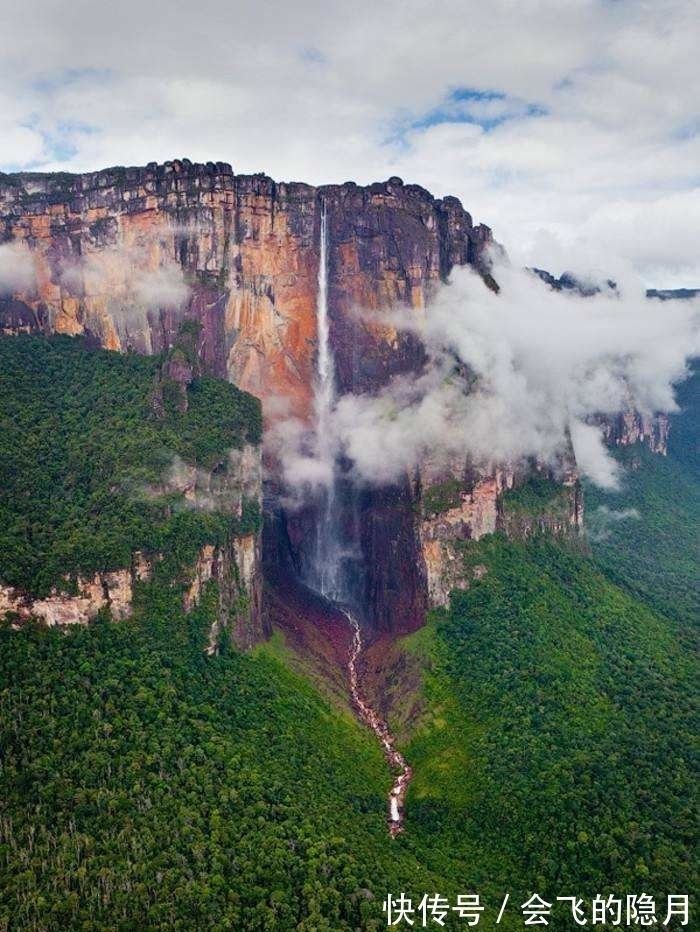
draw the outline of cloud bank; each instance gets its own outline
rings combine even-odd
[[[388,482],[425,460],[451,462],[456,455],[482,465],[515,465],[530,458],[559,469],[572,448],[580,471],[602,487],[615,487],[617,467],[607,454],[599,429],[591,422],[596,415],[612,416],[632,408],[648,414],[676,409],[672,385],[685,377],[687,358],[700,353],[700,302],[648,302],[640,283],[629,282],[591,297],[549,290],[535,275],[503,265],[493,270],[502,290],[496,295],[469,269],[456,269],[449,284],[441,289],[419,329],[398,313],[392,323],[418,331],[432,359],[422,376],[396,378],[378,395],[347,395],[338,399],[330,420],[331,441],[327,445],[336,456],[346,456],[357,479],[370,483]],[[278,428],[276,439],[290,487],[309,487],[329,482],[332,466],[299,425],[287,423]]]
[[[27,291],[33,289],[36,282],[35,270],[31,254],[28,250],[14,243],[0,244],[0,296],[10,294],[17,291]]]
[[[516,262],[561,272],[558,255],[572,256],[586,248],[622,255],[654,287],[700,285],[700,262],[696,246],[700,207],[700,85],[696,79],[700,21],[694,0],[639,0],[633,4],[600,0],[541,0],[534,4],[495,0],[487,4],[448,0],[429,6],[417,0],[297,1],[273,4],[209,0],[177,9],[163,0],[122,0],[118,8],[91,0],[74,0],[69,12],[51,0],[4,4],[0,49],[0,125],[3,170],[87,170],[181,157],[230,161],[237,172],[265,171],[280,181],[294,179],[317,184],[354,180],[363,184],[397,174],[440,195],[457,194],[476,218],[491,225]]]

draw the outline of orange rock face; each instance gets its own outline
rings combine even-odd
[[[315,192],[306,185],[276,185],[267,178],[241,179],[236,205],[236,235],[231,251],[225,323],[226,341],[231,344],[227,359],[227,371],[232,381],[261,398],[268,418],[280,413],[305,418],[310,415],[313,395],[313,360],[316,341],[316,307],[318,282],[317,207]]]
[[[305,184],[278,184],[264,176],[236,176],[225,163],[194,165],[185,160],[142,168],[114,169],[83,175],[0,175],[0,234],[28,259],[33,271],[32,282],[0,281],[0,328],[10,333],[30,329],[71,334],[88,333],[106,348],[152,353],[171,345],[181,320],[194,317],[203,324],[200,351],[209,368],[262,398],[267,421],[285,413],[307,419],[312,411],[321,211],[324,204],[329,218],[329,298],[332,333],[341,389],[362,381],[365,389],[398,369],[414,366],[420,352],[414,341],[377,321],[360,320],[357,310],[378,311],[399,305],[421,311],[431,290],[456,262],[477,262],[491,235],[487,227],[475,227],[457,200],[436,201],[423,189],[394,180],[362,189],[352,184],[315,189]]]
[[[447,502],[445,507],[432,509],[424,502],[420,529],[421,551],[425,566],[430,604],[444,606],[448,605],[450,589],[465,588],[468,584],[463,558],[455,545],[457,541],[477,540],[496,531],[499,526],[499,496],[513,484],[513,473],[500,469],[494,471],[494,475],[480,477],[463,488],[456,489],[453,495],[454,501]]]

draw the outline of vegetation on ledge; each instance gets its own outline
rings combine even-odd
[[[501,498],[504,511],[507,515],[537,517],[541,515],[567,517],[570,510],[570,489],[544,476],[533,474],[525,482],[505,491]]]
[[[220,465],[225,473],[229,449],[261,441],[260,402],[225,381],[203,376],[187,386],[187,411],[165,403],[156,415],[152,401],[162,359],[88,349],[83,338],[20,336],[0,339],[0,580],[41,596],[70,576],[129,566],[133,550],[159,551],[179,540],[203,537],[216,543],[233,530],[231,515],[186,511],[182,493],[165,494],[167,473],[178,459],[207,472]],[[245,524],[257,523],[252,504],[246,511]]]
[[[435,515],[443,513],[451,509],[459,507],[462,501],[462,495],[465,485],[462,481],[455,479],[450,479],[429,486],[423,491],[422,502],[423,512],[427,515]]]

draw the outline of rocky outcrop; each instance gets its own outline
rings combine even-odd
[[[218,548],[210,544],[202,546],[195,566],[192,580],[183,598],[183,606],[186,612],[191,611],[194,606],[199,603],[206,584],[213,579],[218,579],[219,569]]]
[[[161,484],[151,487],[146,491],[155,496],[163,496],[173,492],[182,496],[188,507],[205,512],[220,512],[238,520],[242,519],[247,508],[253,506],[257,512],[261,506],[262,496],[262,457],[260,447],[246,443],[241,449],[233,449],[211,470],[204,470],[178,457],[173,458]]]
[[[668,415],[661,413],[653,415],[642,414],[633,410],[629,410],[612,418],[601,418],[600,422],[606,442],[612,446],[628,446],[637,443],[641,443],[648,447],[652,452],[666,455],[670,423]]]
[[[48,597],[37,599],[12,587],[0,586],[0,617],[15,616],[15,623],[20,623],[32,617],[40,620],[50,627],[79,624],[84,625],[95,619],[100,611],[107,609],[112,619],[116,621],[129,617],[132,612],[133,587],[136,582],[150,579],[154,559],[136,551],[130,568],[98,573],[89,579],[77,577],[74,595],[54,590]]]
[[[662,301],[673,300],[689,300],[700,296],[700,288],[681,288],[677,289],[647,289],[646,294],[647,298],[655,298]]]
[[[227,635],[239,649],[248,650],[271,632],[262,611],[261,543],[259,533],[233,537],[224,547],[205,545],[200,551],[191,583],[184,595],[184,609],[189,612],[199,602],[206,583],[212,580],[216,581],[218,590],[218,609],[210,627],[207,652],[211,655],[218,653],[222,636]]]
[[[516,485],[504,492],[499,501],[499,510],[497,529],[511,539],[524,540],[537,534],[546,534],[551,537],[571,541],[577,539],[583,527],[584,511],[583,493],[577,473],[572,472],[562,478],[545,480],[548,487],[546,494],[536,497],[534,501],[518,497],[523,489],[538,481],[537,475],[529,477],[520,488]]]
[[[496,531],[499,524],[499,497],[504,490],[512,486],[513,474],[504,470],[496,470],[495,475],[482,477],[471,483],[448,478],[427,488],[423,493],[420,532],[422,556],[425,565],[429,598],[431,606],[444,606],[448,604],[450,591],[455,588],[467,588],[469,580],[460,546],[464,541],[477,540]]]
[[[219,545],[207,544],[201,548],[183,598],[183,606],[187,612],[199,601],[207,582],[215,580],[218,592],[218,605],[210,629],[208,652],[217,653],[222,636],[227,636],[239,649],[248,650],[270,633],[262,608],[262,531],[259,516],[262,505],[262,465],[260,448],[247,444],[240,450],[231,450],[226,460],[210,473],[200,470],[180,461],[174,463],[166,487],[179,491],[193,508],[205,511],[215,511],[232,517],[232,529],[225,543]]]
[[[539,268],[533,268],[529,270],[541,279],[554,290],[572,292],[585,297],[589,297],[601,293],[617,292],[617,283],[611,279],[601,280],[586,279],[579,277],[574,272],[566,271],[558,279],[547,271]]]
[[[208,653],[218,653],[221,637],[226,636],[242,650],[248,650],[270,633],[262,612],[262,586],[260,533],[252,533],[232,537],[224,546],[204,545],[199,553],[183,598],[183,608],[189,612],[200,599],[206,583],[213,579],[218,591],[218,607],[210,628]],[[33,598],[28,594],[12,587],[0,585],[0,618],[11,617],[13,626],[19,626],[32,617],[51,627],[89,625],[105,608],[113,621],[119,621],[131,616],[135,581],[147,581],[152,573],[153,561],[162,558],[157,554],[150,559],[137,552],[131,568],[99,573],[88,579],[79,577],[71,588],[76,590],[74,594],[53,590],[46,598]]]
[[[433,464],[427,464],[424,475],[432,481],[422,489],[420,500],[420,535],[422,560],[425,566],[430,606],[447,606],[451,590],[468,588],[472,579],[477,578],[486,570],[481,566],[474,566],[465,560],[465,544],[499,531],[512,539],[522,540],[539,533],[566,539],[576,538],[583,524],[583,498],[576,470],[570,467],[555,478],[543,467],[532,466],[532,471],[497,468],[477,474],[453,464],[452,470],[436,473]]]

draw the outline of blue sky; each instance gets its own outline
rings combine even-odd
[[[401,135],[407,130],[415,131],[446,123],[471,123],[481,127],[485,133],[508,120],[547,115],[545,108],[536,103],[530,103],[507,95],[499,91],[470,88],[455,88],[450,90],[440,104],[410,121],[408,127],[401,127]]]
[[[561,270],[575,265],[587,271],[630,270],[659,287],[700,284],[700,259],[696,246],[700,217],[697,55],[700,33],[694,0],[620,0],[541,0],[517,4],[507,0],[486,4],[465,0],[342,3],[299,0],[262,4],[248,0],[205,0],[176,10],[167,0],[122,0],[118,7],[100,0],[75,0],[68,8],[48,0],[7,4],[0,16],[0,129],[2,170],[87,170],[180,157],[230,162],[240,172],[264,171],[280,180],[365,183],[397,174],[440,195],[458,195],[476,220],[488,223],[516,261]]]

